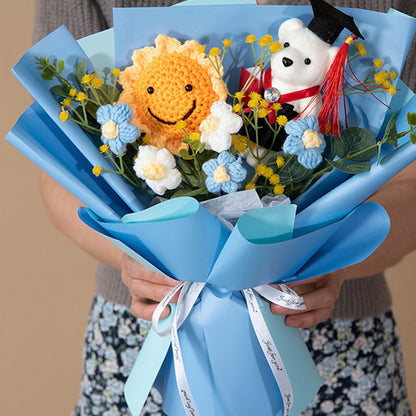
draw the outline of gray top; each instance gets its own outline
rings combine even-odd
[[[142,6],[146,7],[167,6],[181,2],[176,0],[60,0],[36,0],[34,40],[37,41],[64,23],[77,39],[105,29],[112,26],[112,8]],[[332,315],[335,318],[357,318],[381,315],[391,307],[391,297],[383,273],[377,275],[353,280],[346,280],[343,285]],[[96,292],[109,301],[115,302],[126,306],[130,305],[131,298],[127,288],[122,282],[120,271],[100,263],[96,273]],[[354,7],[385,12],[391,7],[416,17],[416,2],[405,0],[332,0],[331,4],[340,7]],[[416,73],[410,65],[415,62],[416,54],[416,41],[414,40],[401,77],[414,91],[416,87]],[[282,0],[278,3],[285,5],[295,5],[310,4],[305,0]]]

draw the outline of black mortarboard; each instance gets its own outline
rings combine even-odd
[[[355,25],[353,17],[350,16],[344,13],[323,0],[310,0],[313,9],[314,17],[309,23],[308,28],[313,32],[321,39],[329,44],[333,44],[343,29],[345,28],[357,36],[363,39],[363,37],[356,25]]]

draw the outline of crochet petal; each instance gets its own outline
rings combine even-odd
[[[161,184],[165,187],[170,190],[177,188],[180,184],[182,180],[182,176],[178,169],[172,169],[168,172],[167,176],[160,180]]]
[[[226,166],[234,162],[235,162],[235,157],[231,154],[228,152],[224,151],[220,153],[217,159],[218,163],[218,164]]]
[[[163,148],[158,151],[156,157],[157,162],[161,163],[164,166],[169,169],[174,169],[176,166],[176,162],[174,157],[173,156],[167,149]]]
[[[108,121],[112,119],[112,113],[111,111],[112,105],[110,104],[106,105],[104,105],[99,107],[97,110],[96,114],[97,122],[102,125],[106,123]]]
[[[299,163],[308,169],[313,169],[319,165],[322,161],[322,157],[318,150],[315,148],[311,149],[307,149],[302,152],[298,155],[298,159]]]
[[[217,183],[214,179],[213,176],[208,176],[205,183],[207,188],[209,192],[216,194],[220,192],[221,188],[221,184]]]
[[[291,154],[297,154],[303,151],[304,147],[302,142],[298,137],[293,135],[289,135],[285,140],[285,141],[282,148],[283,152]]]
[[[237,161],[228,166],[227,170],[230,176],[232,181],[239,183],[241,183],[245,178],[247,174],[247,172],[240,162]]]
[[[224,114],[220,122],[220,129],[227,132],[228,133],[236,133],[240,130],[243,125],[243,121],[241,117],[236,114],[229,112],[231,113]]]
[[[296,119],[298,120],[293,120],[288,122],[285,127],[285,130],[288,135],[293,135],[298,137],[301,139],[305,130],[309,128],[307,123],[302,119]]]
[[[239,186],[238,183],[235,182],[231,180],[230,181],[224,182],[221,187],[222,190],[226,193],[232,193],[237,191]]]
[[[217,159],[211,159],[202,164],[202,169],[208,176],[212,176],[215,170],[219,165]]]
[[[111,107],[112,119],[117,123],[121,123],[125,122],[129,123],[132,119],[133,114],[131,109],[129,105],[125,103],[121,103],[115,105]]]
[[[140,130],[135,125],[128,123],[124,122],[119,124],[119,138],[122,142],[127,143],[132,143],[138,138],[140,134]]]
[[[229,134],[225,132],[221,131],[217,131],[215,132],[209,136],[208,141],[211,149],[219,153],[229,150],[232,144],[232,136]]]
[[[230,105],[223,101],[217,101],[212,104],[210,111],[212,115],[216,117],[221,118],[227,113],[230,113],[232,109]]]

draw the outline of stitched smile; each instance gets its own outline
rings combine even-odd
[[[178,122],[176,121],[183,121],[190,117],[196,107],[196,100],[193,100],[193,103],[191,109],[186,113],[184,117],[178,120],[173,122],[164,120],[153,114],[150,108],[148,108],[148,111],[152,117],[156,119],[158,121],[164,124],[170,125],[174,125]]]

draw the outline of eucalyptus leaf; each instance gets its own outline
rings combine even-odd
[[[183,189],[179,190],[173,194],[171,198],[183,197],[187,196],[190,197],[205,194],[207,194],[207,190],[204,188],[200,188],[195,190],[191,190]]]
[[[334,141],[334,149],[337,156],[341,159],[347,158],[353,161],[366,161],[370,160],[376,156],[377,150],[375,147],[371,149],[367,150],[366,149],[376,144],[376,140],[373,134],[368,130],[357,127],[352,127],[343,130],[341,133],[341,137],[336,137]],[[359,152],[363,152],[358,155],[354,155]]]
[[[185,149],[180,149],[179,152],[179,156],[184,159],[187,160],[192,160],[193,158],[193,156],[188,154],[188,151]]]
[[[48,71],[45,71],[41,73],[41,78],[46,81],[51,81],[53,78],[53,74]]]
[[[410,140],[412,144],[416,144],[416,134],[414,132],[410,132]]]
[[[399,113],[395,113],[390,119],[386,127],[384,135],[382,139],[382,143],[390,142],[390,143],[396,147],[397,147],[397,138],[394,137],[397,136],[397,132],[396,121]],[[393,140],[391,139],[396,138]]]
[[[56,68],[58,69],[59,73],[63,72],[64,68],[65,68],[65,64],[63,60],[58,60],[56,64]]]
[[[69,89],[67,86],[63,85],[56,85],[50,88],[51,93],[52,93],[58,96],[66,98],[69,97]]]
[[[328,160],[328,163],[334,167],[335,168],[343,172],[350,174],[357,174],[365,172],[371,169],[371,162],[367,161],[356,161],[340,163],[336,161]]]
[[[309,180],[313,173],[313,169],[308,169],[301,165],[298,161],[297,156],[291,156],[289,157],[285,156],[286,163],[281,169],[279,173],[280,183],[285,186]]]
[[[77,64],[75,72],[75,76],[78,84],[80,88],[84,91],[85,89],[84,85],[82,83],[82,79],[86,74],[86,61],[84,57],[83,60],[82,58],[78,64]]]
[[[411,112],[407,113],[407,121],[409,125],[415,126],[416,124],[416,113],[409,113]]]

